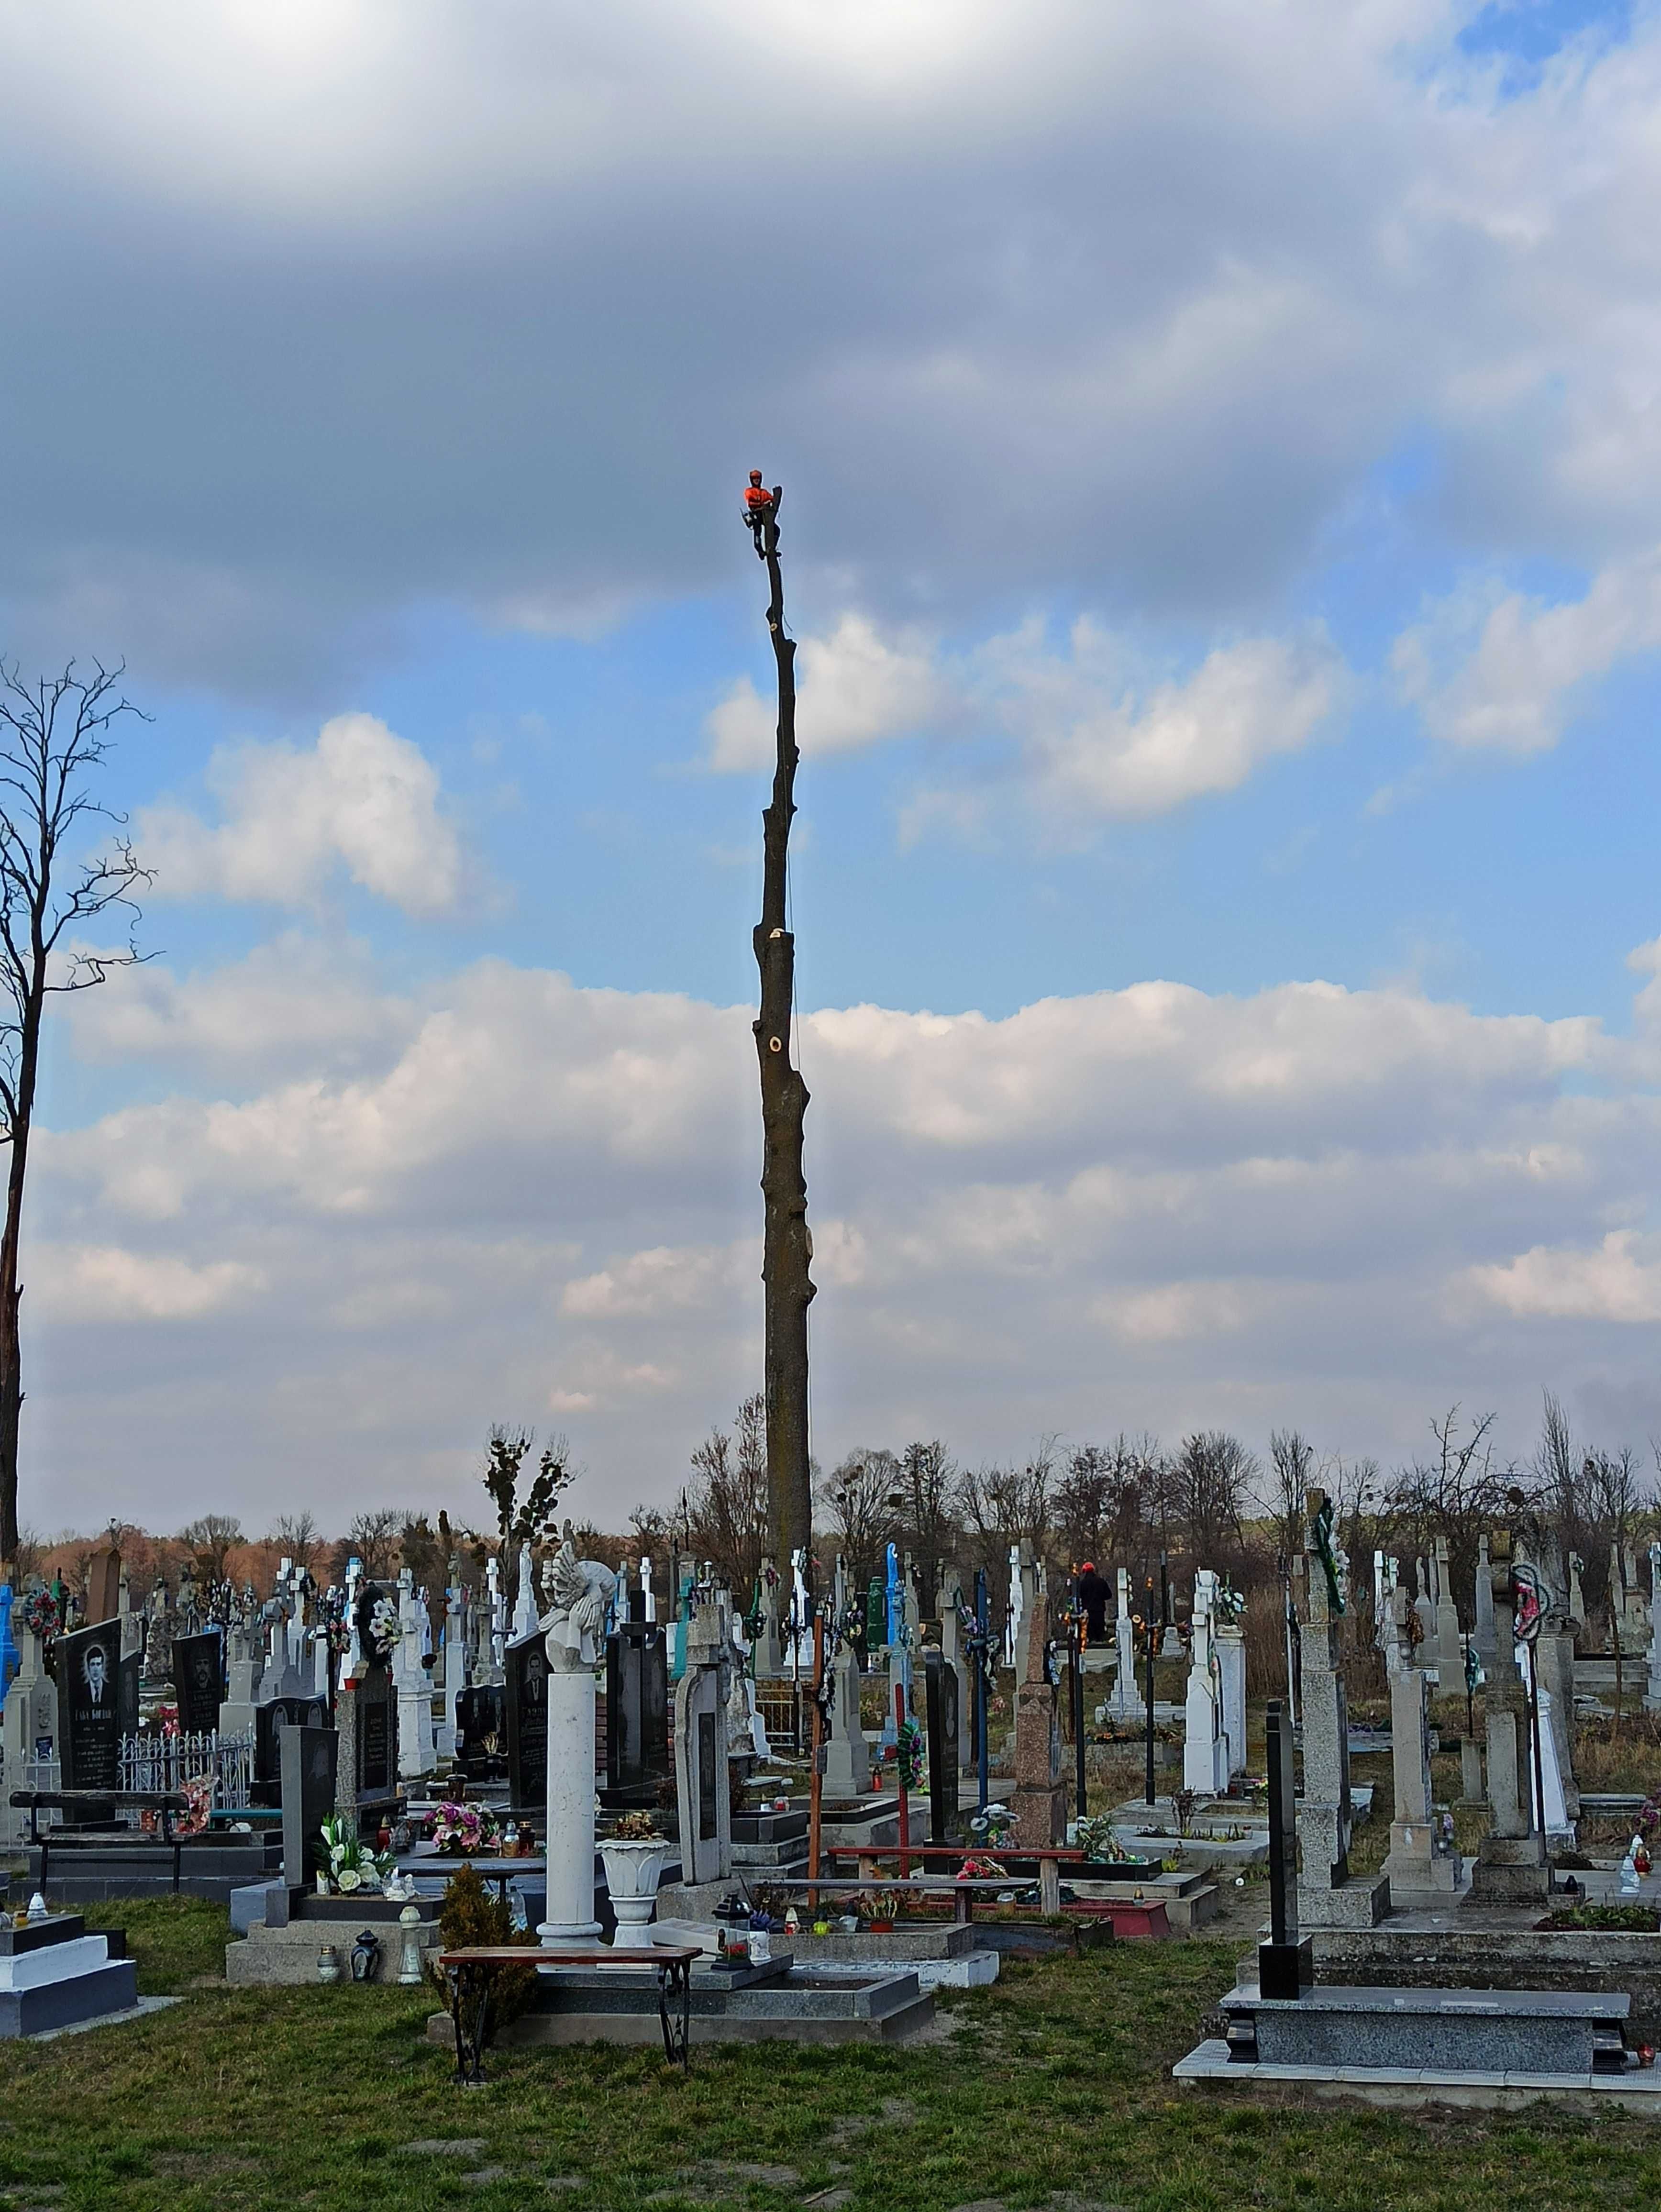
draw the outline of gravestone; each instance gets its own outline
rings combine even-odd
[[[430,1623],[423,1598],[415,1591],[412,1572],[407,1566],[400,1572],[398,1601],[401,1634],[392,1652],[391,1668],[398,1700],[399,1776],[405,1780],[420,1780],[435,1771],[437,1759],[432,1718],[433,1692],[429,1657],[431,1643]],[[521,1567],[528,1588],[530,1567],[527,1546]]]
[[[19,1667],[5,1698],[0,1738],[5,1778],[12,1787],[23,1787],[21,1769],[25,1761],[52,1757],[58,1736],[57,1687],[46,1670],[43,1638],[21,1622],[15,1631],[19,1649]]]
[[[1332,1512],[1324,1492],[1313,1487],[1305,1493],[1307,1534],[1303,1561],[1308,1619],[1301,1638],[1304,1778],[1303,1810],[1298,1824],[1300,1840],[1299,1919],[1315,1928],[1373,1928],[1390,1909],[1387,1878],[1351,1876],[1348,1857],[1352,1821],[1347,1702],[1342,1666],[1342,1627],[1345,1602],[1332,1540]]]
[[[1116,1571],[1116,1609],[1115,1629],[1117,1665],[1111,1708],[1114,1717],[1121,1721],[1141,1723],[1146,1718],[1146,1709],[1137,1680],[1135,1620],[1130,1598],[1129,1571],[1122,1567]]]
[[[119,1742],[122,1731],[119,1695],[119,1621],[113,1618],[57,1638],[52,1654],[58,1694],[62,1787],[76,1790],[115,1790],[120,1787]],[[106,1822],[113,1817],[113,1807],[94,1807],[72,1815],[65,1825]]]
[[[1223,1723],[1221,1668],[1216,1648],[1218,1577],[1212,1570],[1202,1569],[1196,1572],[1193,1612],[1190,1670],[1186,1698],[1183,1778],[1185,1788],[1208,1796],[1226,1792],[1229,1773],[1229,1747]]]
[[[939,1649],[928,1648],[924,1654],[931,1844],[946,1844],[958,1814],[958,1783],[961,1760],[960,1741],[960,1695],[958,1673]]]
[[[824,1747],[824,1795],[831,1800],[848,1800],[867,1795],[871,1786],[869,1746],[860,1723],[861,1678],[858,1652],[849,1642],[839,1642],[830,1662],[833,1687],[828,1739]]]
[[[1661,1544],[1652,1543],[1649,1553],[1652,1572],[1651,1620],[1652,1631],[1649,1648],[1647,1683],[1645,1698],[1646,1709],[1652,1711],[1661,1710]]]
[[[1485,1533],[1479,1536],[1477,1568],[1474,1590],[1473,1627],[1479,1658],[1485,1674],[1492,1666],[1497,1648],[1494,1606],[1492,1571],[1488,1535]]]
[[[1271,1699],[1266,1709],[1267,1765],[1269,1831],[1270,1942],[1259,1947],[1259,1990],[1263,1999],[1296,1999],[1313,1984],[1312,1942],[1307,1936],[1300,1939],[1298,1904],[1295,1771],[1293,1730],[1284,1704]]]
[[[1463,1654],[1457,1606],[1453,1598],[1448,1540],[1445,1536],[1437,1536],[1434,1547],[1435,1638],[1430,1650],[1440,1686],[1448,1693],[1457,1692],[1463,1686]]]
[[[173,1647],[173,1674],[180,1731],[186,1735],[216,1734],[222,1694],[221,1639],[216,1630],[191,1636],[175,1638]]]
[[[671,1770],[668,1741],[668,1674],[666,1644],[660,1631],[643,1619],[627,1621],[606,1640],[607,1796],[620,1803],[653,1804]]]
[[[117,1707],[119,1731],[124,1735],[136,1735],[139,1731],[141,1711],[142,1654],[136,1650],[124,1655],[119,1662],[117,1687]]]
[[[1239,1614],[1232,1619],[1217,1618],[1214,1633],[1221,1687],[1222,1724],[1227,1745],[1227,1765],[1230,1782],[1245,1772],[1247,1763],[1247,1682],[1245,1640]]]
[[[121,1554],[113,1542],[95,1549],[88,1561],[86,1576],[85,1598],[88,1620],[94,1622],[119,1620],[120,1611]]]
[[[283,1727],[280,1735],[280,1789],[283,1818],[283,1880],[291,1890],[313,1887],[322,1849],[320,1829],[336,1811],[338,1735],[335,1729],[299,1724]]]
[[[732,1869],[731,1820],[726,1723],[727,1686],[723,1680],[727,1645],[720,1606],[706,1596],[687,1625],[685,1670],[675,1692],[675,1768],[683,1883],[691,1884],[729,1880]]]
[[[511,1803],[520,1809],[541,1808],[546,1802],[548,1761],[548,1658],[542,1634],[534,1629],[528,1637],[508,1644],[504,1655],[504,1707],[508,1770]]]
[[[1023,1676],[1016,1693],[1015,1790],[1013,1793],[1014,1839],[1017,1847],[1037,1848],[1060,1844],[1066,1832],[1066,1792],[1062,1780],[1059,1707],[1056,1688],[1050,1674],[1047,1613],[1040,1584],[1026,1618]]]
[[[779,1577],[776,1561],[769,1556],[762,1559],[758,1582],[758,1620],[754,1648],[754,1675],[759,1680],[776,1679],[785,1674],[785,1657],[779,1619]]]
[[[459,1691],[456,1700],[456,1758],[469,1782],[496,1778],[506,1773],[505,1687],[500,1684],[478,1684]]]
[[[1398,1644],[1398,1659],[1390,1676],[1394,1803],[1390,1849],[1384,1865],[1393,1911],[1433,1909],[1452,1903],[1462,1880],[1459,1857],[1441,1849],[1433,1799],[1428,1711],[1429,1677],[1414,1664],[1406,1595],[1399,1590],[1392,1593],[1391,1631]]]
[[[261,1662],[250,1625],[240,1620],[234,1620],[228,1632],[227,1651],[227,1690],[218,1712],[216,1725],[221,1737],[228,1741],[249,1736],[255,1731]]]
[[[1486,1666],[1487,1784],[1491,1817],[1490,1831],[1480,1842],[1472,1881],[1472,1895],[1481,1902],[1541,1903],[1549,1897],[1550,1877],[1544,1838],[1531,1821],[1531,1739],[1527,1696],[1515,1660],[1514,1595],[1510,1537],[1503,1529],[1495,1533],[1489,1544],[1491,1610],[1497,1649]]]
[[[390,1673],[384,1663],[371,1665],[357,1682],[355,1693],[356,1796],[360,1810],[392,1802],[397,1788],[397,1750],[396,1701]]]
[[[252,1802],[263,1808],[281,1803],[282,1770],[281,1737],[287,1729],[299,1726],[326,1729],[329,1724],[328,1707],[323,1700],[287,1697],[270,1699],[255,1708],[254,1752]]]

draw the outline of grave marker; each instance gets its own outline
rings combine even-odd
[[[541,1809],[546,1800],[548,1765],[548,1658],[542,1634],[534,1629],[528,1637],[508,1644],[504,1655],[505,1679],[504,1705],[508,1768],[511,1803],[516,1808]]]

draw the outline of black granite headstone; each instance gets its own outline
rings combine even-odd
[[[136,1650],[119,1661],[118,1673],[117,1706],[120,1734],[124,1735],[135,1735],[139,1732],[143,1662],[143,1653]]]
[[[66,1790],[116,1790],[120,1787],[119,1743],[121,1730],[119,1689],[121,1626],[113,1619],[58,1637],[53,1648],[53,1669],[57,1684],[62,1786]],[[104,1811],[95,1807],[75,1817],[95,1820]]]
[[[536,1632],[507,1646],[505,1656],[505,1707],[508,1767],[512,1802],[520,1808],[543,1808],[546,1805],[548,1716],[547,1690],[548,1662],[543,1635]]]
[[[668,1739],[668,1658],[662,1632],[656,1625],[630,1621],[606,1639],[606,1802],[654,1802],[661,1782],[672,1771]]]
[[[957,1671],[937,1647],[925,1650],[928,1759],[931,1844],[945,1844],[958,1814],[958,1783],[960,1763],[959,1728],[959,1686]]]
[[[224,1695],[222,1643],[217,1630],[175,1639],[173,1649],[173,1679],[177,1693],[180,1731],[186,1735],[209,1734],[217,1730],[219,1705]]]
[[[322,1853],[321,1826],[334,1814],[338,1737],[333,1728],[289,1725],[280,1731],[281,1798],[283,1815],[283,1879],[290,1888],[311,1887]]]
[[[1299,1939],[1297,1904],[1297,1854],[1293,1741],[1290,1719],[1281,1701],[1270,1700],[1266,1710],[1267,1757],[1269,1838],[1270,1942],[1259,1946],[1259,1993],[1265,1998],[1295,1999],[1313,1984],[1311,1939]]]
[[[360,1803],[395,1795],[398,1753],[395,1694],[389,1670],[383,1665],[372,1665],[359,1682],[356,1691],[357,1796]]]
[[[257,1806],[268,1807],[280,1803],[282,1768],[280,1743],[283,1733],[293,1727],[328,1729],[331,1717],[324,1699],[287,1697],[270,1699],[256,1707],[254,1769],[252,1800]]]
[[[506,1772],[505,1689],[502,1684],[477,1685],[459,1692],[456,1703],[457,1725],[456,1756],[465,1777],[473,1782],[496,1778]]]

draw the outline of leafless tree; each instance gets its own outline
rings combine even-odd
[[[1110,1564],[1104,1557],[1109,1547],[1103,1540],[1110,1525],[1120,1488],[1120,1472],[1112,1452],[1093,1443],[1086,1443],[1073,1450],[1055,1493],[1054,1510],[1056,1526],[1072,1568],[1090,1559],[1099,1566]]]
[[[1303,1498],[1316,1474],[1314,1446],[1296,1429],[1275,1429],[1270,1435],[1271,1479],[1269,1501],[1275,1522],[1276,1547],[1288,1559],[1302,1547],[1304,1524]]]
[[[320,1532],[313,1516],[307,1510],[277,1517],[267,1540],[277,1547],[281,1556],[291,1558],[298,1567],[309,1572],[315,1567],[322,1549]]]
[[[1384,1494],[1382,1535],[1390,1546],[1405,1544],[1411,1559],[1427,1555],[1439,1535],[1447,1538],[1454,1594],[1474,1590],[1479,1540],[1484,1532],[1514,1521],[1515,1512],[1507,1493],[1517,1487],[1515,1468],[1495,1462],[1491,1435],[1496,1415],[1489,1413],[1465,1425],[1457,1405],[1429,1424],[1436,1448],[1433,1456],[1394,1469]]]
[[[912,1551],[919,1577],[921,1606],[923,1615],[933,1618],[937,1607],[937,1565],[954,1547],[958,1531],[952,1507],[957,1471],[942,1442],[935,1440],[913,1442],[901,1453],[898,1463],[902,1503],[899,1517],[905,1547]]]
[[[209,1513],[192,1521],[179,1532],[179,1541],[189,1550],[198,1580],[211,1584],[224,1581],[228,1553],[245,1540],[240,1520],[234,1516]]]
[[[362,1564],[367,1579],[384,1582],[392,1576],[396,1559],[399,1538],[407,1516],[401,1510],[388,1507],[369,1510],[355,1516],[341,1549],[344,1554],[356,1557]],[[345,1559],[343,1556],[338,1572],[344,1575]]]
[[[893,1453],[885,1449],[860,1449],[849,1453],[821,1484],[819,1496],[839,1553],[844,1557],[851,1589],[859,1591],[878,1566],[897,1524],[903,1492],[900,1466]]]
[[[718,1428],[692,1454],[694,1479],[683,1492],[680,1513],[688,1547],[698,1559],[711,1561],[741,1608],[747,1609],[770,1539],[770,1481],[764,1398],[758,1394],[743,1401],[731,1435]]]
[[[958,1476],[954,1503],[966,1531],[977,1547],[980,1560],[1000,1569],[1009,1547],[1025,1539],[1042,1553],[1051,1529],[1056,1472],[1056,1438],[1046,1437],[1032,1459],[1019,1466],[989,1465],[977,1470],[963,1469]]]
[[[1239,1440],[1220,1431],[1189,1435],[1170,1463],[1169,1480],[1171,1516],[1182,1530],[1196,1565],[1235,1565],[1244,1552],[1243,1521],[1258,1473],[1256,1458]]]
[[[22,682],[15,664],[0,663],[0,1139],[10,1146],[4,1226],[0,1234],[0,1562],[14,1562],[18,1540],[19,1449],[22,1398],[19,1310],[22,1288],[18,1277],[22,1210],[45,1011],[49,995],[95,987],[114,969],[137,963],[135,890],[151,880],[125,835],[125,817],[98,802],[89,786],[109,751],[111,728],[121,714],[139,712],[117,690],[121,670],[79,677],[72,663],[58,676]],[[82,927],[113,910],[123,915],[126,945],[119,950],[93,950],[76,942]],[[95,824],[112,833],[89,858],[77,858],[71,848]]]

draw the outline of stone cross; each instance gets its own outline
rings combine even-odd
[[[1196,1573],[1192,1622],[1191,1660],[1185,1708],[1184,1787],[1208,1796],[1226,1791],[1230,1753],[1222,1721],[1220,1669],[1215,1656],[1217,1575],[1203,1568]]]
[[[785,1672],[784,1651],[780,1630],[777,1595],[778,1577],[776,1560],[770,1556],[763,1558],[760,1569],[760,1619],[753,1653],[753,1670],[757,1680],[776,1679]]]
[[[1472,1883],[1473,1895],[1482,1902],[1542,1903],[1548,1897],[1550,1876],[1543,1837],[1534,1829],[1531,1819],[1531,1743],[1527,1696],[1515,1661],[1514,1601],[1511,1541],[1507,1531],[1496,1531],[1488,1544],[1491,1607],[1496,1648],[1493,1660],[1484,1660],[1486,1675],[1487,1783],[1491,1816],[1490,1832],[1481,1842]]]
[[[1135,1630],[1128,1570],[1122,1567],[1116,1571],[1116,1610],[1115,1630],[1117,1659],[1117,1668],[1112,1705],[1114,1717],[1123,1722],[1146,1720],[1146,1708],[1137,1680]]]
[[[1479,1537],[1477,1572],[1474,1594],[1474,1628],[1479,1656],[1485,1674],[1493,1664],[1497,1649],[1489,1536],[1485,1533]]]
[[[867,1796],[871,1787],[869,1747],[861,1724],[861,1677],[856,1649],[839,1635],[830,1662],[832,1697],[824,1777],[824,1792],[829,1798],[848,1800]]]
[[[1457,1607],[1453,1599],[1449,1559],[1449,1543],[1445,1535],[1435,1539],[1436,1595],[1434,1660],[1439,1683],[1445,1695],[1463,1687],[1463,1650]]]
[[[1331,1606],[1327,1576],[1316,1537],[1327,1502],[1324,1492],[1311,1488],[1305,1498],[1310,1533],[1303,1558],[1309,1620],[1302,1636],[1304,1796],[1299,1829],[1301,1842],[1300,1915],[1309,1927],[1374,1927],[1390,1906],[1387,1879],[1351,1877],[1348,1857],[1352,1821],[1347,1700],[1342,1673],[1342,1620]]]
[[[1432,1794],[1427,1674],[1414,1666],[1405,1592],[1393,1594],[1391,1630],[1397,1645],[1397,1660],[1390,1675],[1394,1806],[1390,1850],[1384,1865],[1393,1909],[1424,1909],[1451,1901],[1459,1883],[1459,1861],[1440,1850]]]

